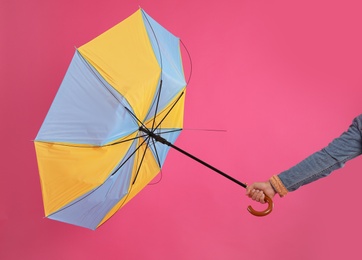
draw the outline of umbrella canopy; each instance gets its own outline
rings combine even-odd
[[[180,51],[180,40],[151,18],[144,10],[140,9],[117,25],[77,49],[46,117],[36,137],[35,142],[45,213],[48,218],[92,229],[96,229],[131,199],[159,173],[170,147],[154,140],[147,132],[155,134],[174,144],[182,128],[183,121],[185,82]]]

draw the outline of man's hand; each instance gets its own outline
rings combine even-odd
[[[266,203],[264,199],[265,198],[265,194],[272,199],[275,195],[276,193],[269,181],[265,181],[267,182],[256,182],[246,188],[246,195],[252,199],[263,204]]]

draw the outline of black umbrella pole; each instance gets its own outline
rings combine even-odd
[[[227,174],[209,164],[202,160],[189,153],[178,147],[169,142],[165,139],[158,135],[143,127],[140,127],[140,130],[144,132],[157,141],[169,146],[183,154],[207,167],[212,170],[218,173],[226,178],[243,187],[245,188],[248,186],[244,183],[243,183]]]
[[[246,184],[241,182],[227,174],[209,164],[196,157],[189,153],[170,143],[170,145],[169,146],[180,152],[189,157],[202,164],[212,170],[216,172],[230,180],[239,185],[245,188],[248,186]]]

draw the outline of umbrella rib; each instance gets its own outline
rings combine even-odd
[[[120,141],[108,144],[102,145],[85,145],[77,144],[79,145],[67,143],[62,143],[50,141],[36,141],[38,142],[52,144],[60,146],[70,147],[85,148],[91,148],[106,147],[115,145],[120,144],[131,141],[147,136],[148,135],[144,134],[135,137]]]
[[[181,39],[179,39],[181,43],[186,51],[186,52],[188,55],[190,62],[190,71],[189,76],[187,81],[187,85],[188,85],[191,79],[193,66],[192,65],[192,61],[191,56],[187,48],[186,47],[186,46]]]
[[[147,138],[144,140],[143,141],[128,157],[122,164],[117,167],[111,175],[112,177],[115,173],[116,174],[117,171],[131,158],[150,137],[148,135]]]
[[[157,46],[160,58],[160,62],[161,72],[163,68],[162,55],[160,45],[158,39],[154,30],[148,18],[143,9],[141,9],[142,13],[151,29],[155,39]]]
[[[151,184],[151,183],[148,185],[154,185],[160,182],[162,179],[163,174],[162,173],[161,163],[158,153],[155,143],[157,142],[153,139],[152,145],[153,145],[155,152],[156,159],[160,168],[160,174],[161,178],[156,182]]]
[[[143,145],[147,140],[146,146],[147,146],[143,153],[140,163],[138,165],[137,171],[135,175],[134,179],[132,183],[132,185],[134,185],[136,181],[140,170],[142,165],[147,151],[149,146],[150,137],[147,137],[145,141],[141,144]]]
[[[131,116],[132,115],[133,118],[140,124],[144,127],[146,128],[146,127],[141,120],[137,118],[137,117],[129,108],[125,107],[124,107],[128,112]]]
[[[156,157],[158,163],[160,168],[161,168],[161,163],[158,153],[157,148],[155,144],[157,142],[153,141],[152,144],[154,148]]]
[[[95,72],[96,71],[98,71],[88,62],[87,61],[78,50],[76,50],[82,59],[84,63],[88,66],[90,70],[100,82],[102,86],[106,88],[111,95],[121,104],[123,104],[121,100],[113,93],[112,92],[109,88],[103,81],[103,80],[107,82],[101,75]],[[117,90],[113,88],[116,91],[120,94]]]
[[[157,99],[155,111],[152,124],[152,129],[154,128],[156,120],[157,112],[158,112],[158,108],[160,100],[161,93],[162,89],[162,79],[161,77],[159,89],[158,90]]]
[[[180,100],[184,93],[185,92],[182,92],[177,99],[173,104],[166,114],[160,121],[156,127],[154,128],[153,132],[157,129],[159,128],[162,123],[173,109],[175,106]]]
[[[148,136],[144,134],[142,135],[141,135],[128,139],[117,142],[116,142],[109,144],[103,146],[103,147],[115,145],[127,142],[136,140],[137,139],[144,138],[142,137]]]
[[[161,135],[163,134],[175,132],[178,132],[182,130],[183,129],[172,129],[174,130],[160,131],[157,133]]]

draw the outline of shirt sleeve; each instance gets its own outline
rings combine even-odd
[[[335,170],[343,167],[346,162],[358,156],[362,153],[362,114],[355,118],[349,128],[340,136],[332,141],[328,146],[317,152],[311,155],[299,163],[288,170],[283,172],[276,176],[281,182],[284,187],[288,192],[293,191],[306,184],[310,183],[327,176]],[[273,176],[274,180],[275,176]]]

